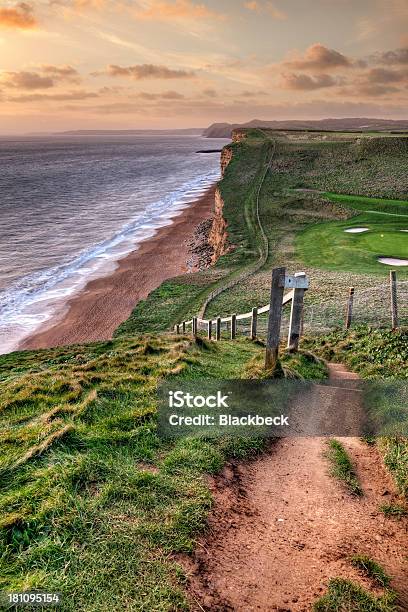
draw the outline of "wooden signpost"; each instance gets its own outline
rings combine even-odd
[[[289,332],[287,348],[288,348],[290,352],[297,352],[299,345],[299,341],[302,334],[303,320],[303,314],[304,294],[307,289],[303,287],[296,287],[293,291],[293,296],[291,304],[291,310],[289,328]],[[303,271],[294,275],[298,279],[306,280],[306,275]]]
[[[280,339],[280,333],[282,314],[284,290],[289,289],[293,290],[288,346],[294,351],[298,349],[302,319],[304,294],[309,285],[308,280],[305,273],[299,273],[292,276],[286,274],[286,268],[277,268],[272,271],[271,291],[268,326],[265,359],[265,369],[270,370],[274,369],[278,360]]]

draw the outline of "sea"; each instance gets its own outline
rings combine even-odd
[[[21,341],[51,319],[68,299],[83,288],[89,280],[113,272],[118,261],[178,215],[220,178],[220,153],[196,153],[203,149],[221,149],[229,140],[210,139],[197,135],[168,133],[82,134],[0,138],[0,354],[15,351]]]

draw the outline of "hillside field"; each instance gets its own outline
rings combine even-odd
[[[194,608],[187,591],[188,578],[178,556],[192,553],[205,529],[215,498],[209,477],[220,473],[227,461],[247,460],[264,451],[266,441],[255,438],[163,440],[157,434],[157,385],[166,380],[257,378],[263,375],[264,345],[262,337],[253,343],[242,335],[235,341],[210,342],[202,338],[170,333],[173,325],[196,314],[211,292],[234,280],[239,281],[209,301],[205,315],[214,316],[246,311],[269,302],[271,268],[284,264],[290,272],[305,270],[311,281],[306,304],[341,304],[351,284],[364,291],[386,280],[389,271],[375,260],[379,256],[408,257],[408,235],[400,231],[408,213],[407,138],[327,133],[320,139],[300,134],[250,129],[244,139],[229,145],[233,157],[219,186],[231,249],[211,268],[166,281],[135,308],[111,341],[36,351],[19,352],[0,356],[0,544],[0,591],[45,590],[64,593],[63,612],[119,610],[169,612]],[[408,379],[407,322],[401,309],[401,330],[357,325],[348,332],[341,331],[342,319],[336,319],[337,329],[322,331],[309,327],[299,355],[286,354],[282,343],[280,376],[321,380],[328,375],[323,360],[342,361],[365,379]],[[404,511],[408,493],[408,444],[403,438],[379,440],[382,456],[396,483]],[[334,581],[316,609],[329,611],[332,601],[355,606],[347,609],[363,612],[365,603],[380,606],[380,601],[356,587]],[[357,235],[346,234],[343,229],[363,225],[371,231]],[[400,282],[408,281],[408,268],[397,271]],[[371,610],[393,611],[392,605]]]

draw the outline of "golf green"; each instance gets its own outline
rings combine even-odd
[[[400,230],[408,229],[408,201],[394,200],[385,200],[354,196],[346,196],[338,194],[325,194],[326,198],[343,204],[355,210],[362,210],[361,214],[345,221],[328,222],[320,223],[306,229],[298,234],[296,241],[297,253],[307,265],[336,270],[344,270],[365,273],[383,273],[389,267],[378,261],[379,257],[388,257],[400,259],[408,259],[408,233]],[[369,230],[361,233],[349,233],[344,230],[358,227],[366,228]],[[398,270],[400,275],[408,276],[408,266],[399,266]]]

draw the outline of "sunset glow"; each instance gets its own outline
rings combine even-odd
[[[76,129],[204,127],[215,121],[236,121],[355,116],[405,118],[408,99],[408,3],[404,0],[273,0],[43,0],[22,2],[0,1],[1,97],[0,133]]]

